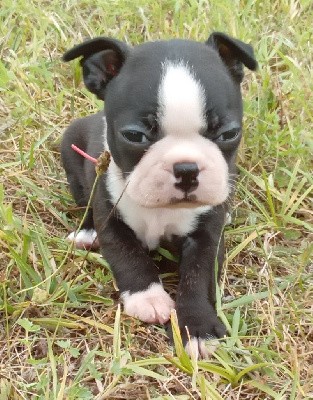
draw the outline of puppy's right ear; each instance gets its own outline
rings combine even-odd
[[[118,40],[104,37],[99,37],[88,41],[76,46],[63,55],[63,61],[70,61],[78,57],[83,56],[80,62],[83,69],[83,76],[86,87],[100,99],[104,101],[105,90],[108,82],[118,74],[126,59],[130,51],[130,47],[126,44]]]

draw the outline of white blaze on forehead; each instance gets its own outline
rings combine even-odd
[[[165,135],[170,135],[189,136],[198,134],[200,129],[205,127],[205,119],[204,115],[205,105],[205,101],[204,90],[199,81],[198,82],[189,67],[181,62],[176,64],[166,62],[163,66],[163,76],[160,84],[158,96],[159,108],[159,121]]]

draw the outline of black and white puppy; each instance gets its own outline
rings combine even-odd
[[[243,65],[254,71],[257,66],[252,47],[223,33],[214,32],[205,43],[183,40],[149,42],[132,48],[118,40],[101,37],[84,42],[65,53],[64,60],[69,61],[81,56],[84,81],[87,88],[105,102],[105,111],[74,121],[65,132],[62,144],[62,158],[70,189],[78,206],[86,206],[95,177],[95,166],[71,149],[72,142],[96,159],[106,148],[111,154],[111,162],[107,171],[99,180],[90,210],[82,231],[73,233],[69,237],[79,247],[90,247],[96,238],[102,254],[109,263],[120,291],[125,313],[146,322],[164,324],[169,320],[171,309],[176,309],[182,336],[188,353],[207,357],[206,339],[222,337],[226,331],[216,313],[215,263],[218,262],[220,276],[224,250],[223,230],[227,213],[227,208],[234,186],[236,153],[241,138],[242,118],[242,100],[240,87],[243,77]],[[168,243],[174,244],[179,254],[179,281],[175,303],[164,289],[158,275],[158,270],[148,252]],[[186,326],[191,338],[189,342]],[[115,204],[116,210],[110,213]]]

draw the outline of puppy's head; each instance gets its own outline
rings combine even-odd
[[[106,102],[107,142],[115,164],[114,172],[121,176],[127,185],[126,193],[137,203],[145,207],[197,207],[201,205],[213,206],[223,203],[228,197],[230,190],[229,174],[233,170],[236,151],[241,138],[242,108],[240,85],[243,78],[243,65],[253,70],[257,67],[252,48],[248,45],[221,33],[213,33],[206,43],[178,40],[151,42],[132,48],[119,41],[106,38],[99,38],[88,41],[67,52],[63,57],[67,61],[83,55],[81,62],[85,84],[90,91]]]

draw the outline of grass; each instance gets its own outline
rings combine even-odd
[[[131,1],[127,0],[51,1],[3,0],[0,12],[0,135],[1,149],[0,170],[0,399],[155,399],[235,399],[313,399],[312,236],[312,83],[313,21],[311,0],[223,0],[216,2],[205,0]],[[108,35],[134,44],[147,40],[177,37],[205,40],[212,30],[224,31],[253,44],[260,66],[256,74],[248,73],[243,86],[245,105],[244,137],[239,154],[240,175],[233,222],[226,232],[228,250],[221,287],[224,299],[218,301],[218,312],[228,328],[229,336],[208,361],[190,360],[183,350],[174,315],[172,319],[175,335],[175,352],[169,347],[164,329],[158,326],[148,326],[122,314],[118,305],[118,296],[108,265],[97,253],[88,253],[70,248],[64,240],[65,235],[79,224],[79,215],[70,196],[59,158],[58,143],[63,130],[74,117],[86,115],[99,109],[102,105],[83,87],[78,62],[64,65],[60,58],[64,51],[89,36]],[[166,285],[171,291],[175,276],[166,277]]]

